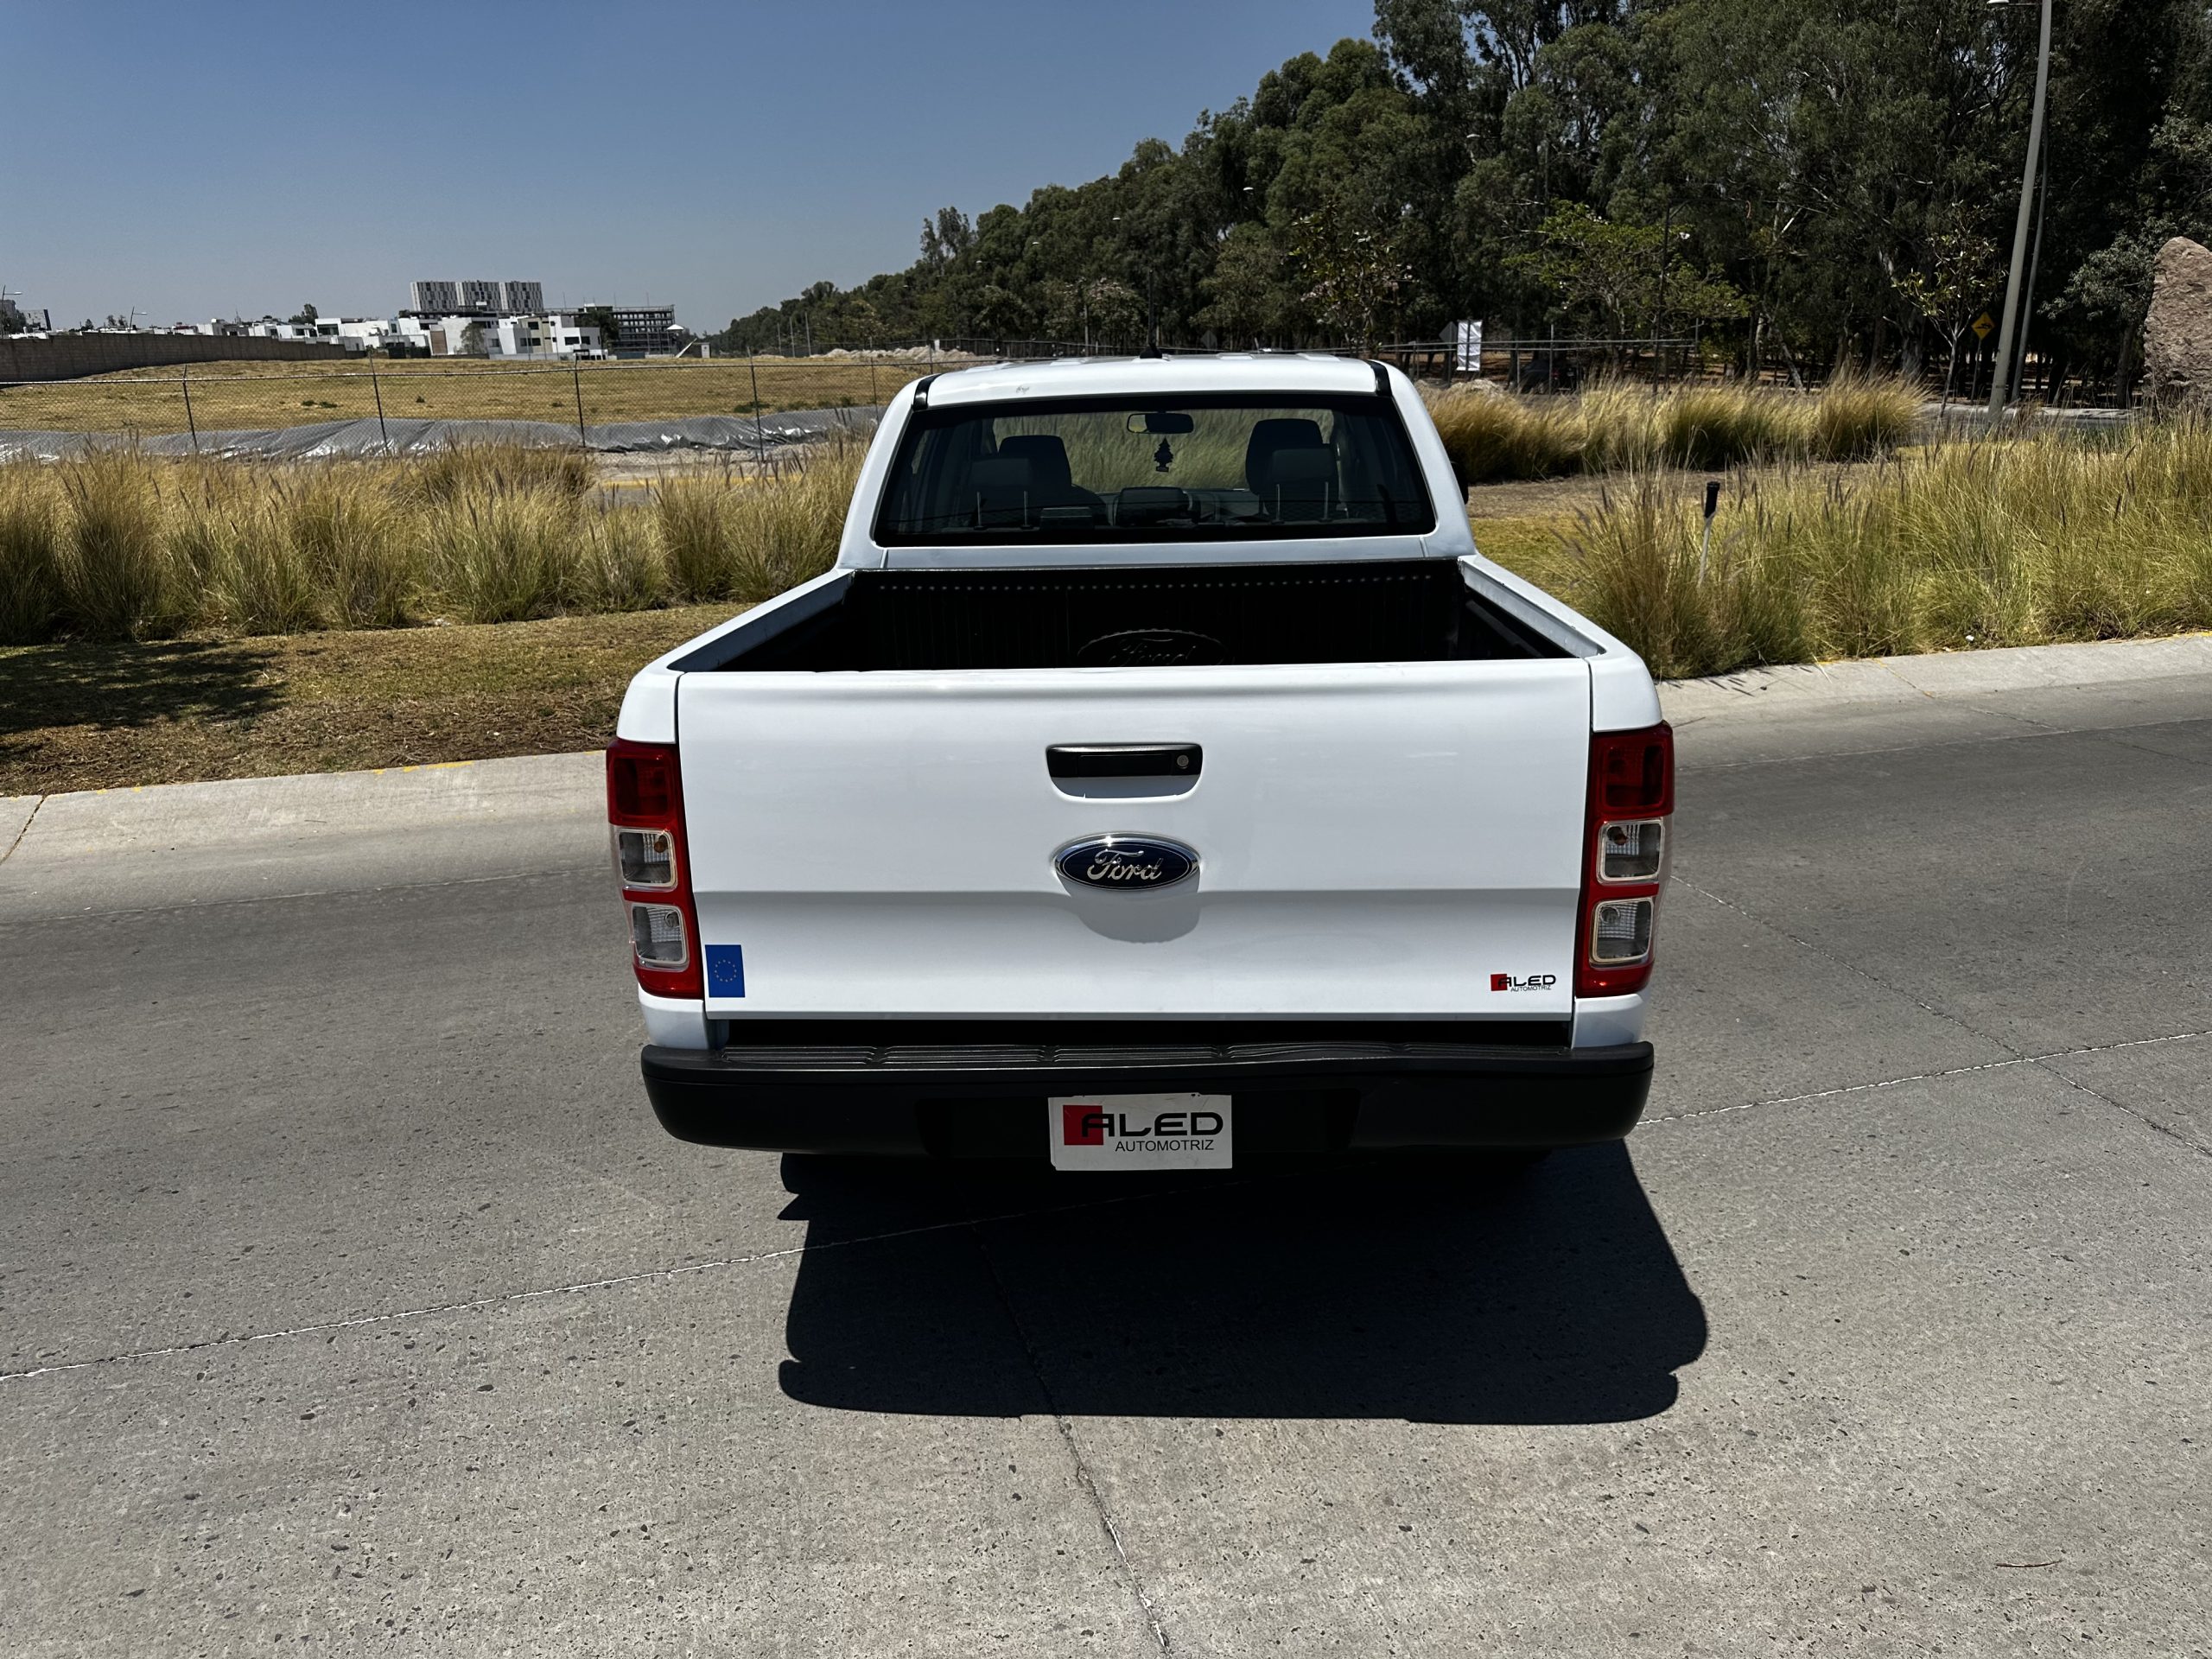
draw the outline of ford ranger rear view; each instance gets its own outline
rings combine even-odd
[[[930,376],[897,396],[867,454],[833,569],[678,647],[634,677],[607,758],[610,820],[645,1022],[644,1084],[662,1124],[693,1142],[799,1152],[1047,1159],[1062,1169],[1224,1168],[1271,1154],[1556,1147],[1622,1137],[1641,1114],[1653,1063],[1643,1031],[1673,804],[1673,741],[1643,663],[1616,639],[1478,554],[1450,461],[1414,387],[1393,368],[1342,358],[1268,353],[996,366]]]

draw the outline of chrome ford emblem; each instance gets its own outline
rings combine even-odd
[[[1153,892],[1180,882],[1197,872],[1199,859],[1194,850],[1173,841],[1138,836],[1105,835],[1085,838],[1065,847],[1054,855],[1054,865],[1064,878],[1078,886],[1122,892]]]

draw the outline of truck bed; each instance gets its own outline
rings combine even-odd
[[[1327,565],[1317,563],[965,570],[858,570],[847,573],[799,604],[782,607],[765,631],[747,626],[714,641],[677,665],[688,671],[830,672],[1491,661],[1561,657],[1569,653],[1471,589],[1457,562],[1433,558]]]

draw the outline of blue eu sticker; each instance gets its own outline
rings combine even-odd
[[[708,996],[711,998],[742,998],[745,995],[745,979],[741,946],[709,944],[705,946],[704,959]]]

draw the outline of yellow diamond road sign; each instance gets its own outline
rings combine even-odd
[[[1986,311],[1972,322],[1971,327],[1979,338],[1986,340],[1996,326],[1991,315]]]

